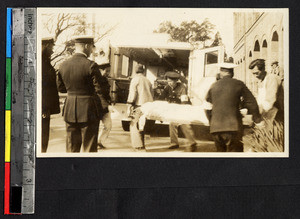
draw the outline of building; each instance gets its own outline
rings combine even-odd
[[[278,8],[278,11],[256,12],[242,12],[234,13],[234,61],[238,66],[235,71],[235,77],[245,82],[249,89],[256,95],[257,93],[257,83],[254,77],[248,67],[252,60],[259,58],[266,59],[266,71],[270,72],[272,61],[278,61],[280,66],[284,69],[284,32],[286,29],[284,21],[284,11]]]

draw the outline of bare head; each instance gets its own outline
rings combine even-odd
[[[266,75],[265,66],[265,60],[263,59],[258,59],[254,60],[250,63],[249,68],[252,72],[252,74],[256,76],[257,79],[262,80],[264,79]]]

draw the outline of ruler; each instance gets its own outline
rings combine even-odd
[[[23,179],[22,202],[22,206],[21,213],[25,214],[34,213],[35,182],[35,159],[36,137],[36,25],[36,9],[32,8],[25,8],[24,15],[24,38],[25,36],[24,45],[24,98],[24,120],[23,118],[24,123],[23,128],[24,132],[23,139]]]
[[[36,136],[36,9],[32,8],[7,9],[7,18],[9,22],[7,22],[7,49],[6,76],[7,80],[6,87],[6,115],[5,122],[6,126],[5,139],[5,201],[4,199],[5,214],[34,214],[35,186],[35,158]]]

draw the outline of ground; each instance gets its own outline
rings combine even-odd
[[[106,149],[98,150],[98,153],[107,154],[115,153],[130,152],[135,152],[131,145],[129,132],[123,130],[122,125],[121,119],[125,117],[126,106],[121,104],[117,104],[111,108],[112,116],[112,129],[110,134],[104,145],[106,146]],[[146,151],[150,153],[153,152],[161,152],[166,154],[173,153],[185,153],[189,151],[186,139],[182,138],[179,138],[180,144],[180,148],[176,150],[169,150],[168,147],[170,143],[170,139],[168,136],[168,126],[159,124],[157,124],[154,129],[151,133],[147,133],[145,137],[146,147]],[[66,140],[65,123],[61,114],[56,115],[52,115],[51,119],[50,132],[50,137],[49,144],[47,152],[52,153],[64,153],[66,149],[65,142]],[[197,139],[197,152],[215,152],[214,144],[211,140],[209,136],[208,127],[199,128],[194,128]]]

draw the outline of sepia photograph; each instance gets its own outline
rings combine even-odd
[[[37,157],[174,157],[179,158],[216,157],[289,157],[289,81],[289,30],[288,9],[222,8],[37,8]]]

